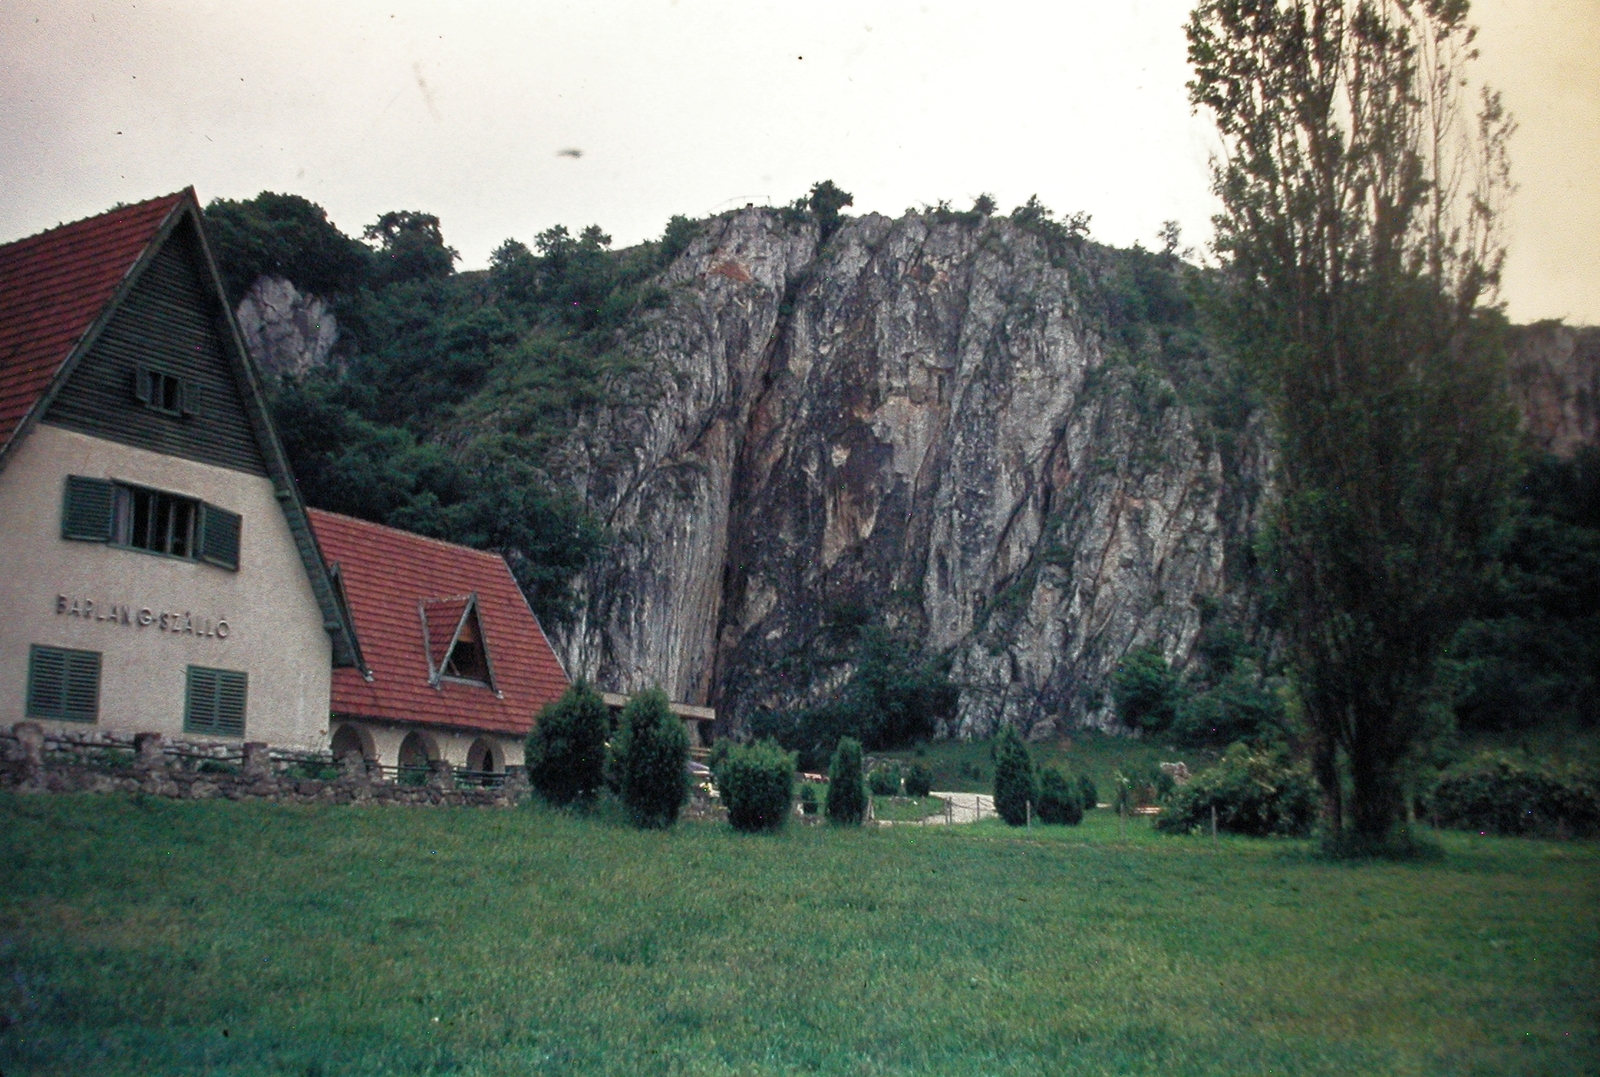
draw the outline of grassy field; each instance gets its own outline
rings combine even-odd
[[[543,810],[321,808],[88,797],[0,798],[0,1073],[97,1075],[656,1074],[1220,1074],[1600,1074],[1600,846],[1443,836],[1439,856],[1409,863],[1328,864],[1301,842],[1159,837],[1137,820],[1125,842],[1105,811],[1079,829],[1008,830],[1002,825],[845,831],[809,826],[753,838],[710,823],[655,834]]]

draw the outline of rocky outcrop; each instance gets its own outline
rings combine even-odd
[[[667,274],[672,301],[629,342],[644,371],[629,387],[631,403],[598,414],[574,437],[565,476],[614,529],[611,553],[585,577],[581,617],[560,641],[570,668],[620,692],[658,683],[676,698],[712,703],[734,725],[758,709],[793,706],[837,683],[837,670],[807,669],[805,647],[832,608],[853,603],[917,631],[932,650],[949,656],[961,690],[957,729],[977,733],[1009,720],[1036,734],[1111,720],[1102,685],[1128,647],[1154,641],[1176,659],[1188,652],[1200,625],[1196,598],[1225,591],[1231,535],[1254,503],[1248,451],[1225,452],[1168,385],[1104,342],[1094,252],[1053,260],[1042,240],[1008,221],[912,214],[895,221],[874,214],[847,222],[819,253],[814,225],[787,224],[772,210],[751,209],[716,219]]]
[[[1600,327],[1574,328],[1558,322],[1542,322],[1515,330],[1509,363],[1511,395],[1525,431],[1539,450],[1569,459],[1580,448],[1600,445]]]
[[[236,320],[252,357],[266,372],[299,378],[327,362],[339,339],[339,329],[333,313],[320,297],[300,293],[292,283],[282,278],[263,276],[256,280],[236,309]]]

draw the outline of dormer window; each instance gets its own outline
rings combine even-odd
[[[486,655],[475,614],[468,617],[443,663],[442,672],[444,676],[474,681],[486,684],[490,681]]]
[[[446,680],[495,688],[492,665],[487,642],[479,614],[477,593],[464,596],[421,601],[419,608],[430,671],[430,684],[437,689]]]

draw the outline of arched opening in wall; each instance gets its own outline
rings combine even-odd
[[[401,784],[414,785],[425,784],[429,776],[431,762],[439,757],[437,746],[431,737],[421,731],[411,731],[402,742],[398,753],[399,780]]]
[[[376,759],[376,748],[369,733],[357,725],[345,723],[338,726],[333,735],[331,743],[331,752],[336,763],[344,765],[348,758],[364,762]]]
[[[478,738],[470,746],[467,755],[467,769],[475,779],[486,785],[497,784],[499,775],[504,774],[503,753],[496,744],[485,738]]]

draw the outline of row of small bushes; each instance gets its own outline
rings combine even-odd
[[[607,706],[596,691],[580,679],[556,702],[544,708],[526,747],[530,781],[547,801],[560,807],[591,802],[608,786],[622,801],[635,824],[645,828],[667,828],[676,821],[689,792],[688,766],[689,742],[682,721],[672,713],[666,694],[657,688],[634,695],[623,708],[614,735]]]
[[[1042,823],[1074,826],[1081,823],[1085,811],[1094,809],[1097,801],[1097,791],[1091,779],[1083,775],[1071,780],[1054,767],[1044,767],[1035,772],[1031,755],[1014,727],[1007,725],[1002,727],[994,749],[995,761],[994,800],[997,813],[1008,825],[1021,826],[1035,817]]]
[[[903,773],[897,765],[889,764],[873,768],[867,775],[867,785],[873,795],[888,797],[899,796],[904,790],[904,795],[912,797],[927,797],[931,791],[933,773],[920,764],[914,764]]]

